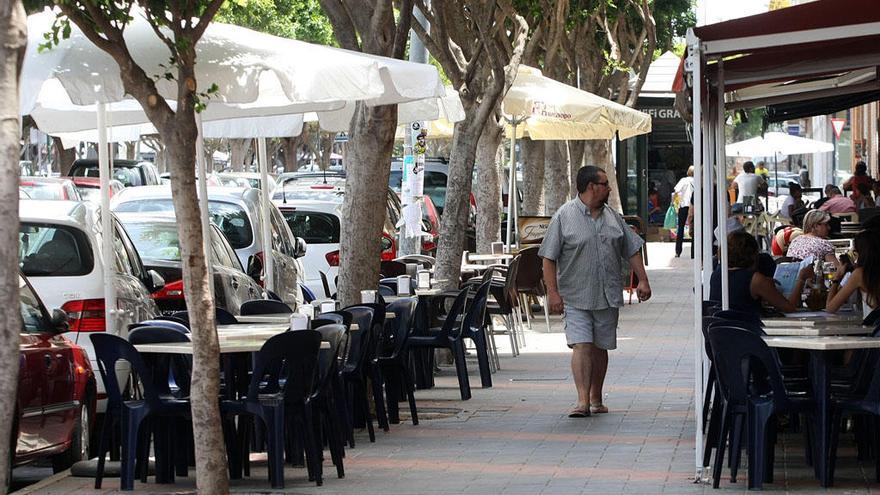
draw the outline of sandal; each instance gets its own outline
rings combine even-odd
[[[609,412],[608,407],[601,403],[594,403],[596,404],[591,403],[589,407],[590,413],[595,414],[604,414]]]
[[[575,406],[568,414],[568,418],[580,418],[589,417],[591,413],[590,412],[587,406]]]

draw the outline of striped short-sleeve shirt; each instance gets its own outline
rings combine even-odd
[[[539,251],[541,257],[555,261],[557,265],[557,284],[559,292],[565,304],[584,310],[595,310],[623,306],[623,279],[624,267],[628,260],[641,249],[643,242],[625,223],[621,215],[605,204],[602,208],[602,213],[595,219],[589,214],[589,208],[576,196],[566,203],[554,214]]]

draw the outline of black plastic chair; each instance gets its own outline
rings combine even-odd
[[[382,373],[385,384],[385,392],[387,396],[388,421],[394,424],[399,424],[399,394],[402,389],[407,396],[413,425],[418,425],[417,409],[414,394],[413,371],[410,367],[410,362],[407,343],[413,328],[413,320],[416,307],[416,297],[399,299],[387,305],[387,311],[395,313],[395,318],[386,321],[381,340],[380,354],[377,361]]]
[[[185,327],[189,332],[189,323],[188,319],[183,319],[170,315],[161,315],[154,317],[151,321],[155,321],[159,320],[166,321],[171,321],[177,323],[179,323]]]
[[[259,299],[255,300],[250,300],[245,302],[241,305],[240,314],[243,315],[280,314],[290,314],[294,312],[288,305],[282,302],[269,299]]]
[[[461,328],[461,337],[470,339],[474,342],[480,374],[482,388],[492,388],[492,382],[490,366],[489,345],[487,333],[486,314],[487,299],[492,282],[488,280],[478,288],[471,303],[464,316]]]
[[[870,326],[876,326],[880,321],[880,306],[871,311],[864,319],[861,325]]]
[[[384,308],[380,315],[374,308],[361,305],[348,306],[343,310],[352,316],[352,323],[358,324],[358,331],[350,333],[349,341],[350,346],[340,373],[346,392],[345,396],[347,413],[347,433],[349,446],[353,448],[355,443],[353,430],[357,419],[363,418],[367,428],[370,441],[375,443],[375,433],[371,416],[367,391],[367,372],[369,362],[375,358],[375,326],[384,323]]]
[[[191,356],[186,355],[156,354],[141,355],[151,372],[152,382],[160,396],[172,396],[178,398],[185,398],[189,396],[192,367],[192,361]],[[127,340],[133,345],[161,343],[191,342],[190,335],[176,329],[159,326],[146,325],[131,329]],[[172,322],[159,322],[163,323],[174,323]]]
[[[764,326],[759,314],[733,309],[729,309],[725,310],[716,311],[712,316],[728,320],[737,321],[756,324],[760,326]]]
[[[377,295],[385,297],[393,297],[397,295],[396,290],[396,282],[394,287],[383,284],[379,284],[377,290]]]
[[[880,437],[880,433],[877,429],[877,417],[880,417],[880,350],[872,349],[863,356],[868,382],[867,387],[859,392],[853,393],[845,393],[838,396],[832,396],[832,410],[829,473],[829,483],[833,483],[836,466],[838,441],[842,422],[844,415],[853,416],[854,430],[858,429],[859,433],[856,437],[861,459],[865,440],[873,445],[875,462],[875,478],[880,483],[880,455],[876,451]],[[859,416],[870,416],[872,427],[865,428],[865,421],[856,421]]]
[[[230,325],[239,323],[236,317],[232,313],[225,309],[219,307],[215,307],[215,320],[217,325]]]
[[[326,273],[320,270],[319,273],[325,298],[331,298],[332,294],[329,286],[329,282]]]
[[[316,300],[316,296],[313,291],[303,284],[299,284],[303,298],[304,303],[308,304],[315,300]]]
[[[155,318],[157,319],[147,320],[129,326],[130,331],[137,328],[149,326],[166,328],[184,334],[189,334],[190,330],[187,325],[172,320]]]
[[[746,429],[748,433],[748,488],[761,489],[763,482],[772,482],[775,444],[775,423],[770,421],[771,417],[784,412],[812,414],[815,405],[813,400],[805,395],[795,396],[785,388],[777,357],[760,336],[748,330],[731,326],[712,325],[708,331],[720,385],[726,400],[726,410],[721,423],[721,443],[718,447],[713,472],[716,477],[712,486],[718,488],[716,470],[720,471],[723,458],[724,442],[730,427],[729,421],[734,414],[745,415],[748,423]],[[808,424],[806,445],[810,445],[810,428]],[[767,385],[768,389],[755,386],[756,382]]]
[[[344,473],[343,456],[344,458],[343,435],[344,418],[340,418],[340,410],[337,406],[337,391],[340,385],[339,378],[340,361],[344,351],[348,347],[349,336],[347,326],[340,324],[324,325],[316,329],[321,335],[321,340],[329,343],[329,349],[321,349],[319,354],[317,378],[309,399],[314,404],[316,419],[314,423],[316,439],[322,438],[321,431],[326,430],[326,436],[333,463],[336,467],[338,477],[343,479]],[[312,474],[320,487],[322,483],[322,469],[319,462]]]
[[[221,411],[226,416],[247,415],[260,419],[266,429],[269,478],[272,488],[279,489],[284,487],[284,452],[285,424],[288,418],[295,417],[300,420],[305,438],[306,458],[312,471],[320,461],[320,447],[312,434],[311,415],[309,398],[317,364],[322,334],[312,330],[303,330],[275,335],[265,342],[256,356],[254,368],[245,398],[237,400],[225,400],[221,402]],[[241,455],[247,459],[249,442],[246,435],[240,441]]]
[[[105,458],[108,450],[108,441],[115,421],[119,420],[122,426],[121,449],[120,490],[132,491],[134,487],[135,466],[142,423],[149,417],[156,416],[175,418],[190,418],[190,404],[188,400],[160,397],[152,381],[147,378],[153,375],[138,351],[126,340],[110,333],[95,333],[90,335],[96,356],[100,373],[106,388],[108,403],[103,430],[99,441],[98,464],[95,482],[96,489],[100,489],[104,471]],[[157,459],[157,473],[167,474],[173,451],[171,446],[173,421],[162,421],[155,424],[157,431],[157,444],[155,448]],[[140,389],[143,395],[143,400],[126,400],[116,374],[117,364],[121,361],[128,361],[134,377],[140,377]]]
[[[469,286],[459,291],[441,327],[429,329],[427,334],[411,335],[408,340],[408,348],[446,348],[452,351],[459,383],[460,394],[463,401],[471,398],[471,393],[465,356],[464,344],[462,340],[462,325],[460,319],[464,313],[466,304],[470,291]]]

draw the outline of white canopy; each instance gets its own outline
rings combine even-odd
[[[241,109],[260,107],[267,116],[271,107],[289,107],[275,109],[274,114],[297,113],[315,110],[339,109],[349,101],[363,101],[370,105],[395,104],[444,94],[437,70],[432,66],[365,54],[278,37],[227,24],[211,23],[197,45],[196,78],[204,88],[216,83],[220,89],[208,107],[218,103],[239,104]],[[56,17],[54,12],[46,10],[28,17],[29,42],[22,73],[21,112],[28,115],[43,95],[44,83],[54,78],[61,82],[72,104],[89,105],[97,102],[110,103],[127,99],[116,62],[104,52],[98,49],[73,25],[70,37],[54,48],[40,52],[38,48]],[[134,59],[148,75],[164,75],[169,55],[167,47],[160,41],[140,11],[133,8],[132,20],[125,30],[126,43]],[[159,77],[157,84],[158,93],[168,100],[177,97],[177,81]]]
[[[540,70],[529,66],[520,65],[515,80],[502,102],[502,112],[511,119],[526,119],[517,126],[517,138],[526,135],[535,140],[565,140],[610,139],[617,135],[621,139],[651,132],[651,117],[644,113],[552,79],[543,76]]]
[[[761,136],[726,145],[725,150],[727,156],[758,157],[782,156],[830,152],[834,151],[834,144],[778,132],[768,132]]]

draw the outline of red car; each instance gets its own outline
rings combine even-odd
[[[20,335],[20,361],[18,393],[12,431],[15,449],[13,465],[19,465],[42,458],[51,458],[55,472],[69,468],[74,462],[88,458],[92,421],[95,409],[96,381],[86,352],[62,335],[68,328],[66,315],[59,310],[50,316],[26,279],[20,274],[20,304],[23,323]]]

